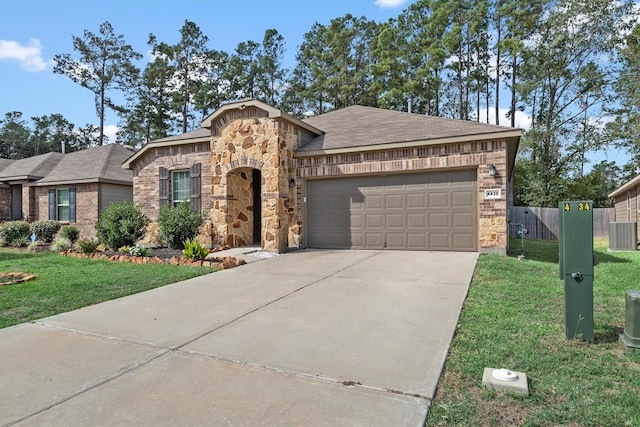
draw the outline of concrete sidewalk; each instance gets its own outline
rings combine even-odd
[[[130,425],[134,426],[182,425],[422,425],[435,390],[477,258],[477,253],[396,252],[384,251],[318,251],[306,250],[279,256],[49,318],[0,330],[0,425]]]

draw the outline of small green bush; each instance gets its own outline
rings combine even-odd
[[[86,254],[95,253],[99,245],[99,243],[96,239],[90,238],[84,238],[77,241],[78,248],[79,248],[81,252]]]
[[[159,231],[159,238],[163,241],[172,249],[184,249],[183,242],[194,238],[197,234],[199,229],[204,223],[204,216],[202,211],[196,210],[191,208],[188,202],[183,202],[174,208],[169,204],[165,204],[160,210],[158,219]]]
[[[147,257],[151,256],[152,250],[151,248],[137,245],[131,248],[130,247],[129,254],[132,256],[138,256]]]
[[[130,253],[131,247],[127,245],[121,247],[116,250],[120,253]]]
[[[199,243],[197,240],[193,239],[194,240],[187,240],[183,242],[184,248],[182,252],[185,258],[190,259],[197,260],[201,260],[205,258],[209,253],[209,249]]]
[[[0,240],[4,241],[6,246],[15,247],[23,247],[28,245],[30,241],[29,237],[31,233],[30,230],[30,224],[25,221],[8,221],[0,224]]]
[[[59,237],[53,241],[53,243],[50,248],[51,251],[56,252],[62,252],[66,251],[70,249],[72,245],[72,243],[70,239],[66,237]]]
[[[144,236],[146,228],[150,221],[148,217],[142,213],[141,208],[130,201],[122,201],[111,204],[105,211],[101,213],[95,227],[98,239],[108,248],[115,249],[125,246],[133,246],[136,241]]]
[[[58,221],[52,220],[45,220],[43,221],[36,221],[30,224],[30,232],[36,235],[37,239],[38,239],[46,243],[51,243],[61,227],[61,225]]]
[[[61,232],[61,237],[67,238],[72,244],[76,242],[77,241],[79,237],[80,231],[76,226],[69,225],[69,226],[64,227]]]

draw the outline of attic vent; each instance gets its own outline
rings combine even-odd
[[[617,222],[609,224],[609,250],[633,251],[637,250],[638,243],[637,228],[637,223],[633,222]]]

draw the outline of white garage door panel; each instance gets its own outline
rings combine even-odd
[[[340,178],[308,181],[307,190],[307,231],[309,247],[330,248],[433,250],[477,251],[477,201],[476,172],[472,170]]]

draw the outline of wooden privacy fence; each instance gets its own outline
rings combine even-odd
[[[557,208],[525,207],[511,207],[509,210],[509,234],[513,237],[518,237],[517,233],[518,229],[517,224],[524,224],[524,228],[528,230],[525,238],[549,240],[557,240],[559,229],[559,212]],[[608,237],[610,222],[615,222],[615,208],[593,208],[593,231],[594,237]]]

